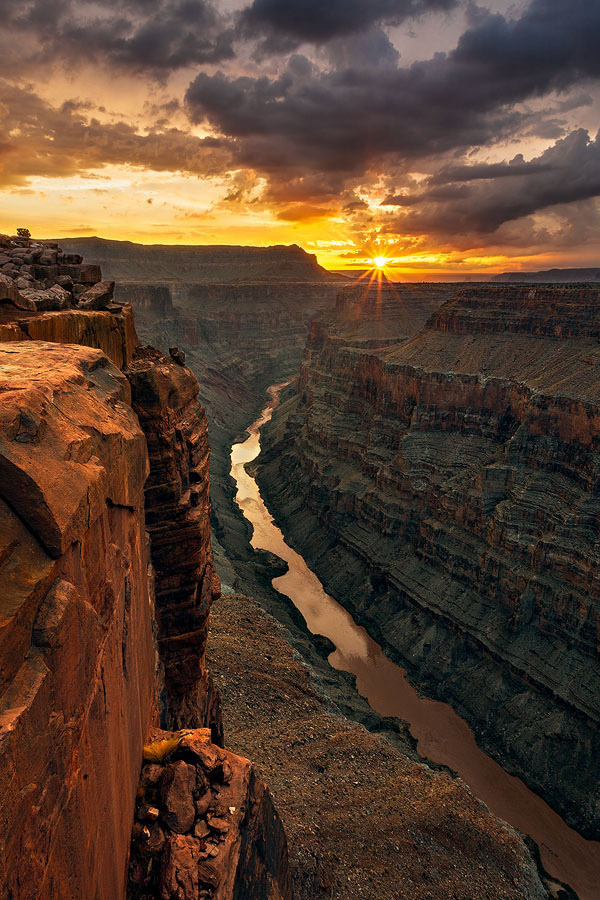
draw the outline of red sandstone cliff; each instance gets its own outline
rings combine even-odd
[[[155,732],[160,711],[164,723],[187,728],[188,740],[200,740],[206,752],[229,760],[236,777],[230,800],[240,813],[228,821],[228,852],[222,854],[212,885],[179,880],[175,851],[181,841],[198,853],[194,835],[180,839],[162,803],[158,813],[169,858],[151,884],[137,880],[145,895],[168,900],[192,900],[202,889],[217,897],[290,897],[285,838],[264,786],[256,780],[250,764],[209,743],[223,740],[219,701],[204,664],[208,611],[220,587],[213,568],[209,531],[207,423],[197,399],[198,386],[190,370],[156,352],[139,348],[130,308],[101,298],[104,309],[83,310],[73,289],[71,299],[59,298],[65,309],[36,312],[4,276],[0,308],[0,752],[3,801],[0,841],[0,895],[15,900],[73,900],[85,897],[110,900],[125,896],[130,837],[143,746]],[[40,303],[55,302],[60,249],[29,263],[20,252],[6,266],[42,295]],[[262,839],[269,847],[268,857],[256,853]],[[206,724],[211,732],[189,731]]]
[[[1,894],[14,900],[79,897],[122,897],[132,811],[143,742],[156,710],[155,671],[151,598],[148,591],[143,487],[148,471],[147,446],[131,406],[128,382],[99,350],[34,342],[0,345],[0,561],[2,584],[0,767],[3,796],[0,865]]]
[[[208,425],[204,411],[197,401],[198,383],[189,369],[154,350],[139,347],[126,371],[132,390],[132,403],[146,437],[150,458],[150,474],[145,486],[146,520],[154,569],[159,653],[165,672],[164,721],[173,727],[197,727],[209,725],[217,742],[222,743],[222,726],[218,698],[204,665],[208,618],[211,604],[219,595],[220,587],[213,563],[210,539],[209,461]]]

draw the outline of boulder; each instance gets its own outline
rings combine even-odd
[[[11,278],[4,274],[0,273],[0,303],[7,300],[19,309],[26,309],[35,310],[36,306],[33,302],[21,294],[17,285]]]
[[[195,810],[193,794],[196,784],[196,771],[194,766],[180,760],[170,764],[166,768],[161,789],[163,808],[163,816],[166,823],[173,832],[183,834],[192,828],[195,818]]]
[[[64,289],[72,293],[73,289],[73,280],[71,276],[65,275],[58,275],[55,282]]]
[[[198,868],[200,853],[200,841],[194,838],[177,835],[168,838],[160,878],[160,900],[195,900],[198,896]]]
[[[47,289],[36,289],[30,288],[22,291],[22,296],[33,303],[33,307],[39,311],[62,310],[67,309],[71,307],[71,294],[58,285],[55,285]]]
[[[73,281],[86,284],[90,286],[99,282],[102,280],[101,266],[88,264],[61,264],[57,266],[56,275],[68,275],[72,277]]]
[[[101,281],[79,296],[79,309],[96,310],[104,309],[112,301],[115,285],[114,281]]]
[[[169,348],[169,353],[174,362],[175,362],[179,365],[184,366],[185,364],[185,352],[176,346]]]

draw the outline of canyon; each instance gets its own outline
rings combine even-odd
[[[341,291],[335,315],[313,321],[299,380],[265,431],[257,481],[288,541],[303,553],[329,592],[347,607],[428,696],[450,702],[472,727],[481,746],[546,799],[580,833],[598,839],[600,822],[598,786],[598,534],[597,499],[599,318],[597,288],[481,285],[458,288],[415,336],[378,348],[353,339],[347,322],[364,317],[385,320],[387,305],[398,303],[394,287],[365,301],[357,288]]]
[[[232,554],[247,562],[241,577],[245,582],[255,565],[248,553],[248,535],[240,518],[233,513],[233,487],[229,478],[229,451],[233,438],[259,413],[267,386],[282,376],[298,371],[310,321],[319,312],[334,305],[338,288],[348,281],[345,277],[330,273],[317,264],[316,258],[297,247],[213,247],[149,246],[96,238],[82,238],[60,241],[68,253],[84,253],[88,261],[101,267],[106,276],[116,281],[115,297],[132,305],[140,339],[166,352],[175,344],[185,349],[187,363],[199,381],[199,398],[210,420],[211,478],[214,553],[224,571]]]
[[[496,756],[500,740],[491,725],[487,739],[458,684],[468,676],[471,693],[504,729],[510,699],[516,751],[501,760],[518,769],[525,704],[546,717],[534,726],[535,765],[561,764],[554,748],[570,735],[566,751],[587,771],[569,779],[570,805],[547,772],[527,778],[585,833],[595,834],[594,642],[593,545],[594,362],[597,339],[593,306],[584,290],[554,297],[550,313],[537,299],[504,287],[481,293],[448,285],[346,285],[297,248],[143,248],[94,240],[43,244],[2,238],[8,268],[0,274],[0,569],[2,590],[0,747],[4,793],[0,886],[10,900],[34,898],[285,900],[400,898],[569,898],[573,892],[546,875],[530,842],[491,813],[451,771],[422,759],[404,722],[374,711],[356,691],[353,678],[328,666],[331,643],[309,633],[294,606],[270,585],[286,563],[249,545],[253,530],[234,504],[236,486],[229,472],[231,443],[261,412],[266,387],[297,372],[311,321],[300,378],[283,389],[284,402],[266,433],[257,476],[268,503],[327,586],[426,690],[453,702]],[[519,465],[537,466],[552,497],[548,460],[553,452],[564,506],[577,507],[577,531],[567,543],[564,508],[530,507],[540,488],[532,477],[519,481]],[[563,518],[563,527],[529,556],[522,522],[549,531],[543,512]],[[523,575],[526,564],[553,568],[554,578]],[[399,595],[400,533],[408,566]],[[409,433],[402,462],[397,459],[399,426]],[[501,504],[521,490],[525,498],[515,511]],[[515,366],[525,358],[529,367],[513,387]],[[564,348],[568,346],[589,375],[585,381]],[[458,476],[465,464],[476,480],[462,485]],[[475,605],[473,582],[489,588]],[[500,557],[514,553],[515,573]]]

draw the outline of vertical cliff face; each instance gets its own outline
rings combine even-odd
[[[155,653],[152,637],[152,599],[148,590],[143,488],[149,467],[145,439],[130,405],[129,385],[121,373],[97,350],[34,342],[0,345],[0,547],[1,615],[0,776],[3,798],[0,834],[0,892],[13,900],[79,897],[122,897],[136,783],[143,743],[155,710]]]
[[[213,563],[210,539],[209,454],[206,417],[197,400],[198,384],[190,370],[150,348],[138,348],[126,372],[132,389],[132,402],[147,440],[150,459],[150,475],[146,485],[146,520],[154,569],[159,651],[165,670],[164,721],[173,727],[200,727],[209,723],[216,741],[222,742],[222,728],[218,698],[204,664],[208,617],[211,604],[219,594],[220,587]]]
[[[426,328],[411,340],[379,351],[342,338],[339,325],[313,328],[295,399],[288,401],[267,432],[260,481],[269,502],[317,569],[330,592],[347,604],[421,684],[441,699],[451,699],[475,729],[486,747],[546,797],[570,822],[591,837],[600,833],[598,781],[600,671],[598,666],[599,566],[600,524],[597,513],[600,406],[598,290],[515,288],[483,286],[461,290],[432,316]]]
[[[219,698],[206,669],[204,654],[210,605],[219,592],[210,543],[207,423],[192,373],[179,363],[137,343],[131,308],[101,298],[102,309],[37,310],[25,304],[17,287],[7,285],[0,299],[0,782],[4,792],[0,838],[0,894],[12,900],[115,899],[125,896],[130,837],[144,744],[157,735],[158,720],[185,731],[186,740],[203,744],[202,757],[224,761],[228,755],[210,741],[223,742]],[[211,817],[231,816],[222,830],[232,851],[221,855],[218,883],[199,885],[200,839],[173,824],[168,790],[158,813],[165,857],[158,883],[147,871],[137,883],[145,896],[171,900],[195,900],[200,889],[218,898],[262,896],[260,885],[270,883],[273,898],[289,899],[286,840],[264,785],[257,781],[250,763],[242,760],[231,805],[242,811],[235,816],[213,804]],[[135,827],[133,858],[154,859],[144,826]],[[223,779],[214,787],[222,802],[226,795]],[[162,751],[161,761],[168,767],[179,763]],[[42,274],[53,279],[48,258]],[[148,815],[137,803],[137,819]]]

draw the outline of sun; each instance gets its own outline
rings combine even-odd
[[[386,257],[380,256],[376,256],[373,261],[376,267],[381,269],[382,268],[386,266],[388,261]]]

